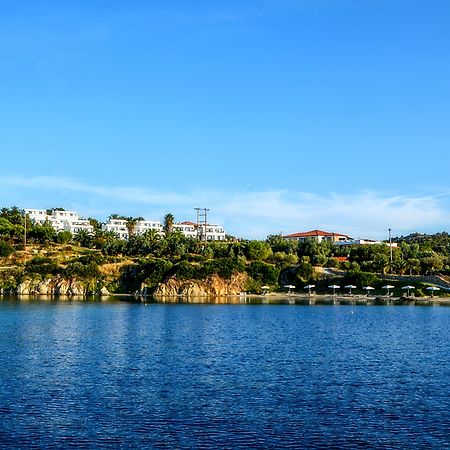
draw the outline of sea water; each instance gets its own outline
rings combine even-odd
[[[98,302],[2,299],[0,303],[0,448],[231,448],[444,448],[450,446],[450,308],[402,306],[316,306],[147,304],[118,301]]]

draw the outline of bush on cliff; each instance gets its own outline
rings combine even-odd
[[[278,284],[280,273],[280,269],[273,265],[265,263],[261,261],[252,261],[246,271],[250,277],[254,280],[259,282],[263,284],[268,284],[273,286]]]
[[[58,275],[61,271],[56,261],[50,258],[46,257],[35,257],[31,260],[25,264],[25,271],[28,273],[35,273],[41,275]]]
[[[75,278],[73,277],[82,278],[93,278],[97,279],[101,278],[101,273],[98,264],[93,261],[86,264],[79,261],[70,262],[64,272],[65,278]]]
[[[265,242],[259,241],[250,241],[246,244],[245,251],[245,255],[247,259],[255,261],[256,260],[263,260],[267,259],[272,252],[270,245]]]
[[[193,263],[183,260],[174,265],[168,274],[170,276],[175,276],[179,279],[193,279],[202,280],[214,274],[216,274],[225,279],[230,279],[233,274],[245,271],[245,266],[242,261],[236,258],[218,258],[220,259],[208,260],[200,264],[196,263]]]
[[[124,267],[119,282],[119,290],[123,292],[134,292],[140,289],[143,282],[150,287],[154,287],[168,276],[173,265],[173,263],[167,259],[157,258],[146,258],[139,260],[136,264]]]

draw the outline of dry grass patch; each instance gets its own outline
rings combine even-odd
[[[135,263],[131,260],[125,260],[123,261],[114,263],[110,263],[104,264],[99,267],[101,273],[106,276],[109,277],[119,277],[124,267],[126,267],[134,264]]]

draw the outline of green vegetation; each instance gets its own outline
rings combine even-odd
[[[143,234],[136,234],[135,227],[139,218],[112,216],[126,220],[130,235],[127,241],[119,239],[115,233],[102,230],[101,223],[93,219],[94,231],[92,235],[84,231],[74,235],[67,231],[55,232],[50,224],[36,225],[23,215],[17,207],[0,209],[0,289],[10,289],[29,278],[45,280],[50,277],[83,280],[93,285],[106,286],[112,292],[130,293],[140,289],[143,284],[151,289],[170,277],[175,277],[180,280],[203,280],[214,275],[227,279],[238,273],[245,273],[247,277],[246,289],[252,292],[261,292],[261,286],[268,285],[272,291],[281,289],[288,283],[301,290],[307,284],[314,283],[317,291],[326,291],[329,284],[334,281],[342,286],[350,283],[360,289],[364,286],[371,285],[380,288],[386,283],[383,279],[386,275],[421,276],[435,275],[450,276],[450,237],[448,233],[429,235],[415,234],[394,239],[398,246],[392,249],[392,262],[389,247],[385,245],[371,245],[347,247],[338,247],[329,242],[318,243],[314,240],[301,242],[284,240],[280,235],[271,235],[264,241],[246,241],[204,242],[188,237],[173,229],[174,217],[169,213],[164,218],[164,234],[152,229]],[[417,284],[416,294],[425,293],[426,286]],[[335,270],[324,273],[323,267]],[[27,245],[24,249],[25,231]]]

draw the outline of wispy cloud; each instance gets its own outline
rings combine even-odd
[[[247,192],[212,190],[177,192],[132,186],[119,186],[111,187],[89,184],[73,178],[46,176],[28,178],[20,176],[0,176],[0,188],[6,196],[1,200],[3,205],[14,203],[22,207],[49,207],[57,205],[69,208],[77,207],[80,213],[100,217],[116,212],[133,215],[141,215],[157,219],[169,210],[181,219],[191,219],[194,214],[193,207],[204,206],[211,208],[211,220],[222,223],[230,233],[245,237],[263,238],[271,233],[300,231],[315,228],[322,228],[362,237],[383,238],[391,227],[396,235],[415,231],[439,231],[449,223],[450,215],[445,203],[448,196],[441,193],[434,195],[388,195],[371,191],[363,191],[352,194],[331,193],[321,194],[275,190]]]

